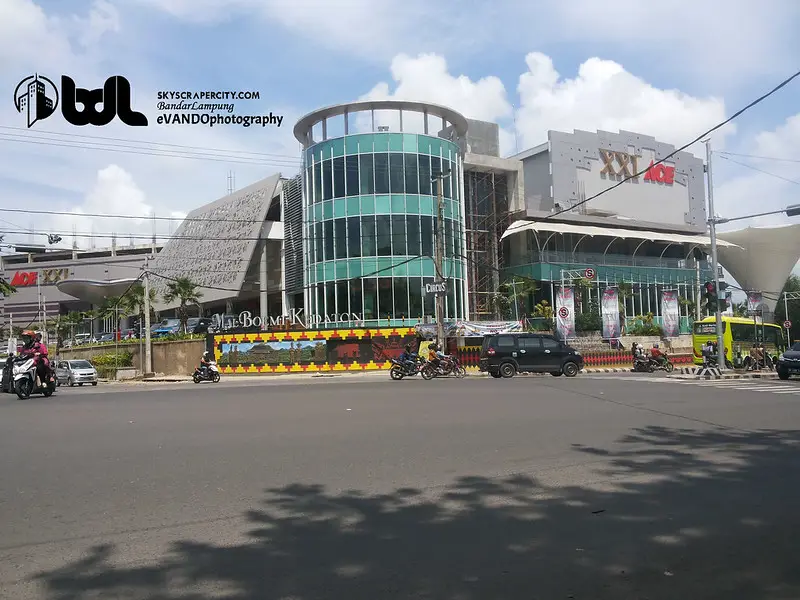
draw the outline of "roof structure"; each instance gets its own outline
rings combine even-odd
[[[609,237],[621,239],[636,239],[648,241],[657,241],[661,242],[694,244],[699,247],[709,247],[711,243],[709,236],[653,231],[581,225],[549,221],[543,222],[534,222],[521,220],[511,224],[501,237],[502,240],[511,235],[528,231],[537,232],[565,234],[570,233],[579,235]],[[742,251],[734,242],[718,240],[718,246]]]
[[[56,286],[59,291],[72,296],[82,301],[97,305],[103,304],[104,299],[121,296],[127,292],[130,288],[139,279],[135,278],[128,278],[109,281],[103,281],[87,279],[77,279],[73,278],[57,282]]]
[[[202,207],[190,212],[150,266],[152,286],[157,295],[157,306],[159,310],[169,309],[177,306],[163,304],[162,297],[169,282],[180,277],[186,277],[196,284],[204,302],[213,302],[235,298],[241,290],[249,263],[255,251],[266,216],[281,179],[278,173]]]
[[[719,238],[743,248],[745,251],[737,251],[721,245],[719,249],[719,261],[744,290],[762,292],[765,303],[770,311],[774,311],[779,296],[792,270],[800,258],[800,223],[775,227],[751,227],[734,231],[717,233]]]

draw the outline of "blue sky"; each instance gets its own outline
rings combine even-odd
[[[340,2],[265,0],[5,0],[0,7],[0,97],[10,99],[18,80],[36,70],[55,78],[68,73],[85,87],[100,87],[107,76],[121,73],[131,80],[137,107],[151,114],[157,90],[247,89],[261,91],[260,102],[237,104],[237,112],[276,112],[285,116],[282,128],[200,127],[149,127],[143,132],[117,124],[80,133],[53,118],[27,131],[0,129],[0,206],[111,214],[175,216],[176,221],[189,210],[225,194],[228,171],[235,171],[237,188],[280,170],[290,175],[299,164],[298,145],[290,132],[296,118],[320,106],[363,98],[403,97],[445,103],[473,118],[498,121],[503,128],[504,150],[513,151],[514,114],[522,149],[545,140],[547,129],[626,128],[681,145],[764,92],[798,68],[800,1],[770,0],[768,9],[740,0],[676,1],[657,9],[650,3],[615,5],[593,1],[447,0],[432,4],[419,0],[344,0]],[[796,81],[714,138],[714,147],[731,152],[800,160],[800,81]],[[714,162],[719,212],[731,216],[800,202],[799,186],[722,159]],[[72,231],[100,234],[149,233],[151,226],[145,222],[60,216],[49,218],[3,212],[1,228]],[[195,149],[224,149],[216,162],[182,157],[147,156],[144,148],[164,150],[169,143]],[[800,181],[800,163],[739,159],[774,175]],[[136,141],[139,154],[87,148],[101,143],[95,136],[119,138],[127,149]],[[0,127],[25,127],[10,101],[0,105]],[[232,160],[242,152],[261,153],[247,155],[252,165]],[[79,148],[55,146],[59,139]],[[110,240],[96,237],[97,246]]]

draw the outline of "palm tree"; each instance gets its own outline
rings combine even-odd
[[[626,333],[627,323],[627,299],[633,297],[633,286],[632,284],[620,281],[617,285],[620,311],[623,317],[622,333]]]
[[[178,300],[180,303],[177,310],[181,325],[185,334],[187,328],[188,314],[187,309],[188,305],[192,304],[197,305],[200,310],[200,299],[202,295],[197,289],[197,285],[189,279],[185,277],[181,277],[166,283],[167,290],[164,296],[164,301],[168,304]]]
[[[529,299],[533,298],[538,288],[537,283],[533,280],[529,278],[514,276],[511,282],[500,285],[500,293],[509,299],[509,303],[510,307],[519,307],[520,300],[522,300],[522,315],[528,312],[529,304]],[[516,319],[517,311],[512,312]]]
[[[16,288],[15,288],[2,277],[0,277],[0,293],[3,297],[7,297],[11,295],[16,292]]]

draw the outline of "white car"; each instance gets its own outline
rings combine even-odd
[[[96,368],[87,360],[76,360],[63,360],[58,362],[56,366],[56,374],[58,385],[67,384],[72,387],[76,385],[81,386],[85,383],[95,386],[98,384],[98,374]]]

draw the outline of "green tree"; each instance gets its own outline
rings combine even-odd
[[[136,282],[131,287],[126,294],[132,315],[136,315],[143,327],[145,310],[145,290],[144,285],[140,282]],[[157,296],[155,290],[151,287],[149,290],[149,300],[151,317],[155,316],[154,304]]]
[[[528,312],[535,294],[538,290],[538,285],[533,279],[514,276],[511,282],[508,282],[501,285],[499,290],[501,294],[508,298],[509,302],[510,316],[516,317],[518,313],[521,319]]]
[[[1,276],[0,277],[0,293],[3,297],[7,297],[11,295],[16,292],[16,288],[14,287]]]
[[[619,310],[622,317],[622,324],[621,333],[627,333],[627,299],[633,297],[633,284],[621,281],[617,283],[618,292]]]
[[[189,279],[185,277],[181,277],[166,283],[167,290],[164,296],[164,301],[169,304],[177,300],[179,303],[177,310],[182,330],[186,333],[188,317],[188,305],[194,305],[198,306],[198,310],[201,311],[200,302],[202,295],[197,289],[197,285]]]

